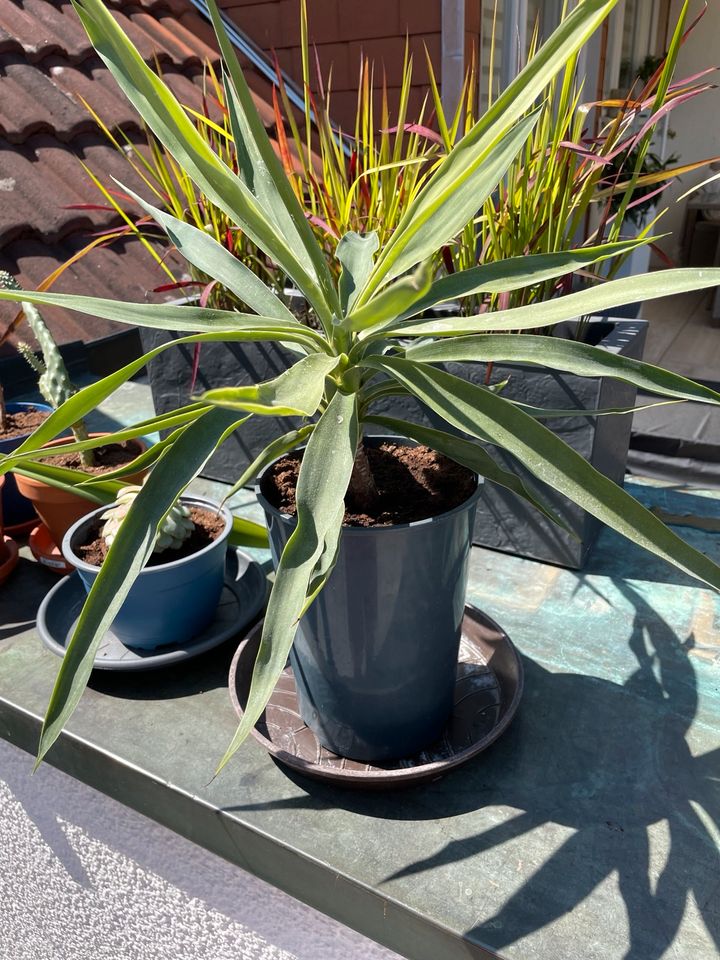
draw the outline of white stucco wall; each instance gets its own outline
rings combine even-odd
[[[170,831],[46,765],[31,777],[31,757],[0,740],[0,960],[393,960],[396,956]]]
[[[669,141],[669,151],[680,154],[680,164],[720,155],[720,88],[707,92],[687,103],[680,105],[670,113],[669,128],[677,133],[674,140]],[[707,67],[720,65],[720,1],[710,0],[706,14],[680,51],[676,75],[677,79],[684,79]],[[660,201],[670,208],[658,226],[659,232],[671,232],[671,236],[662,242],[663,249],[674,259],[678,258],[682,238],[686,201],[677,204],[677,199],[693,185],[711,175],[710,170],[701,170],[684,176],[663,194]],[[704,6],[704,0],[692,0],[690,7],[690,22]],[[682,5],[681,0],[673,0],[671,13],[674,23]],[[717,83],[720,79],[720,74],[710,77],[710,81]],[[714,233],[708,242],[713,243],[717,237]]]

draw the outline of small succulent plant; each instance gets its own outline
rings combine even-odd
[[[73,396],[76,390],[70,380],[68,372],[57,344],[37,308],[29,302],[22,302],[23,313],[41,349],[42,359],[39,358],[29,345],[23,342],[18,343],[19,352],[38,375],[38,388],[44,399],[56,409]],[[5,271],[0,271],[0,289],[19,290],[20,288],[15,278]],[[80,442],[90,439],[84,421],[79,420],[71,427],[75,440]],[[80,455],[83,466],[93,466],[95,462],[92,450],[85,450]]]
[[[190,511],[177,499],[160,525],[153,550],[154,554],[179,549],[194,531],[194,524],[190,516]],[[106,521],[101,531],[101,536],[109,548],[141,488],[139,485],[128,485],[119,490],[114,504],[101,517]]]

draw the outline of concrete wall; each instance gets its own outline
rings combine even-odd
[[[669,127],[677,133],[675,139],[668,142],[670,151],[679,154],[681,164],[720,155],[720,89],[714,89],[679,107],[670,114]],[[720,66],[720,2],[711,2],[703,19],[681,50],[677,70],[677,78],[682,79],[710,66]],[[679,254],[687,201],[676,202],[679,196],[711,174],[709,170],[701,170],[684,176],[662,195],[662,200],[670,209],[659,225],[660,230],[673,234],[661,244],[667,253],[676,260]],[[711,254],[709,249],[701,250],[702,245],[713,247],[717,237],[717,231],[707,232],[696,246],[696,257]],[[703,0],[691,0],[689,17],[693,19],[704,5]],[[671,23],[678,15],[682,0],[672,0]]]
[[[31,779],[32,757],[0,739],[0,960],[401,960],[393,954],[161,826],[44,764]]]

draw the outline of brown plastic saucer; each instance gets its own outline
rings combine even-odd
[[[309,777],[360,789],[384,789],[438,779],[483,751],[505,731],[517,709],[523,691],[523,669],[518,654],[508,636],[498,624],[474,607],[466,606],[459,655],[454,710],[442,737],[423,753],[379,767],[337,756],[321,746],[314,733],[306,726],[299,713],[294,677],[289,664],[279,679],[266,709],[253,730],[253,736],[278,761]],[[239,716],[243,714],[262,629],[262,621],[253,629],[237,650],[230,669],[229,688],[232,703]]]

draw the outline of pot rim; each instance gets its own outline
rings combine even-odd
[[[50,405],[44,402],[36,401],[7,401],[5,405],[7,413],[17,412],[26,408],[31,407],[50,414],[54,413],[54,408]],[[0,437],[0,447],[4,444],[8,443],[12,441],[19,443],[30,437],[33,432],[32,430],[24,434],[20,434],[9,437]]]
[[[482,492],[483,478],[475,473],[476,483],[475,490],[467,499],[452,509],[415,521],[380,526],[362,527],[343,524],[341,528],[344,536],[366,536],[391,533],[445,521],[470,508],[476,503]],[[268,502],[260,488],[262,481],[269,470],[282,457],[278,457],[265,467],[258,476],[254,489],[255,496],[265,512],[289,525],[295,525],[297,521],[296,515],[285,514]],[[399,442],[409,446],[419,446],[417,442],[408,438],[395,435],[373,434],[365,437],[372,440]],[[289,452],[305,449],[305,444]]]
[[[226,506],[203,498],[188,496],[181,496],[180,503],[203,507],[212,511],[222,514],[225,520],[225,527],[215,540],[189,556],[143,568],[138,575],[149,575],[162,573],[190,562],[217,547],[219,541],[225,541],[231,532],[233,521],[233,515]],[[92,573],[99,573],[101,567],[90,564],[75,554],[71,545],[72,538],[79,529],[98,515],[108,510],[111,504],[105,504],[80,518],[68,529],[63,538],[61,548],[64,558],[77,569]]]

